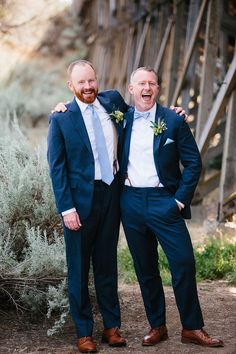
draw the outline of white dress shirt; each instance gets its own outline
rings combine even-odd
[[[133,123],[131,136],[129,157],[128,166],[128,179],[125,180],[125,185],[130,185],[134,187],[163,187],[158,177],[155,165],[153,153],[153,146],[154,134],[150,121],[155,121],[156,103],[148,112],[150,113],[148,118],[144,118],[142,117],[134,120]]]
[[[134,119],[132,128],[130,146],[129,158],[127,171],[128,177],[125,181],[125,185],[136,187],[164,187],[160,181],[157,173],[154,160],[153,149],[153,144],[154,134],[150,121],[155,122],[156,104],[148,111],[150,113],[148,118],[142,118]],[[176,201],[180,209],[184,208],[184,204],[176,199]]]
[[[97,98],[93,103],[94,110],[96,111],[100,120],[105,138],[109,158],[113,171],[113,163],[117,158],[117,141],[118,139],[116,130],[111,120],[109,115],[104,108],[100,103]],[[76,97],[74,97],[81,111],[82,115],[86,128],[89,138],[93,153],[95,165],[95,173],[94,180],[101,180],[101,173],[100,164],[98,159],[98,155],[96,147],[95,139],[92,121],[92,115],[91,111],[87,108],[88,104],[81,101]],[[66,215],[76,210],[73,208],[62,212],[62,216]]]

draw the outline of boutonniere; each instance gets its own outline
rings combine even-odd
[[[150,121],[151,125],[150,127],[153,129],[154,135],[157,135],[155,136],[162,134],[166,129],[167,131],[167,127],[165,121],[159,117],[157,121],[157,123],[152,121]]]
[[[123,121],[124,119],[124,113],[118,110],[115,110],[115,111],[109,114],[109,115],[112,120],[114,119],[117,124]]]

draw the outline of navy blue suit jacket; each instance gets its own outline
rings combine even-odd
[[[95,173],[94,160],[92,149],[82,115],[78,105],[75,99],[67,105],[67,111],[64,113],[55,113],[49,117],[48,148],[48,160],[53,189],[55,196],[57,209],[59,213],[75,207],[79,214],[81,219],[85,219],[89,214],[91,209],[94,189],[94,177]],[[126,111],[128,107],[117,90],[109,90],[99,93],[97,98],[109,114],[115,110]],[[114,122],[119,136],[121,135],[123,128],[123,124],[117,124]]]
[[[153,151],[156,170],[161,182],[177,200],[183,203],[185,207],[181,212],[184,218],[191,218],[190,204],[201,173],[201,159],[199,151],[194,138],[187,123],[185,123],[182,117],[178,115],[172,110],[157,104],[155,120],[157,122],[158,118],[161,118],[166,124],[167,129],[157,136],[153,134]],[[123,184],[127,173],[127,169],[133,120],[133,109],[129,109],[129,111],[125,114],[126,124],[125,132],[123,138],[122,157],[121,164],[122,168],[121,172]],[[180,161],[183,167],[182,173],[180,167]]]

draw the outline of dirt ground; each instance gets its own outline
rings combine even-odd
[[[121,303],[122,315],[122,333],[127,339],[128,343],[127,347],[119,348],[110,348],[105,344],[101,344],[100,340],[102,329],[101,319],[98,314],[95,318],[94,338],[98,345],[99,353],[108,354],[123,354],[127,353],[140,354],[144,353],[151,354],[155,353],[164,354],[209,354],[213,353],[222,354],[236,354],[236,288],[228,286],[225,282],[206,282],[198,285],[200,299],[205,321],[205,329],[213,336],[220,336],[225,342],[225,348],[205,348],[192,344],[181,344],[180,339],[180,335],[181,327],[171,287],[165,287],[166,300],[167,304],[167,324],[170,338],[154,347],[149,347],[145,348],[141,346],[141,341],[143,337],[149,329],[145,315],[138,285],[121,285],[119,290]],[[47,337],[46,332],[49,327],[49,323],[44,321],[31,322],[23,318],[17,318],[15,314],[11,312],[9,313],[1,313],[0,326],[0,354],[14,353],[63,354],[73,354],[78,353],[75,344],[76,339],[73,324],[69,320],[63,332],[58,335],[51,338]]]

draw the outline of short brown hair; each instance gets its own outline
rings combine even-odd
[[[136,69],[131,73],[130,78],[130,82],[132,82],[132,80],[135,74],[139,71],[143,70],[149,72],[153,72],[155,75],[158,82],[158,76],[155,70],[150,66],[142,66],[144,67],[140,67]]]
[[[74,67],[78,65],[81,66],[89,65],[94,71],[95,73],[95,70],[91,62],[90,62],[86,60],[79,59],[79,60],[74,61],[71,63],[70,64],[67,69],[68,78],[70,78],[72,72]]]

